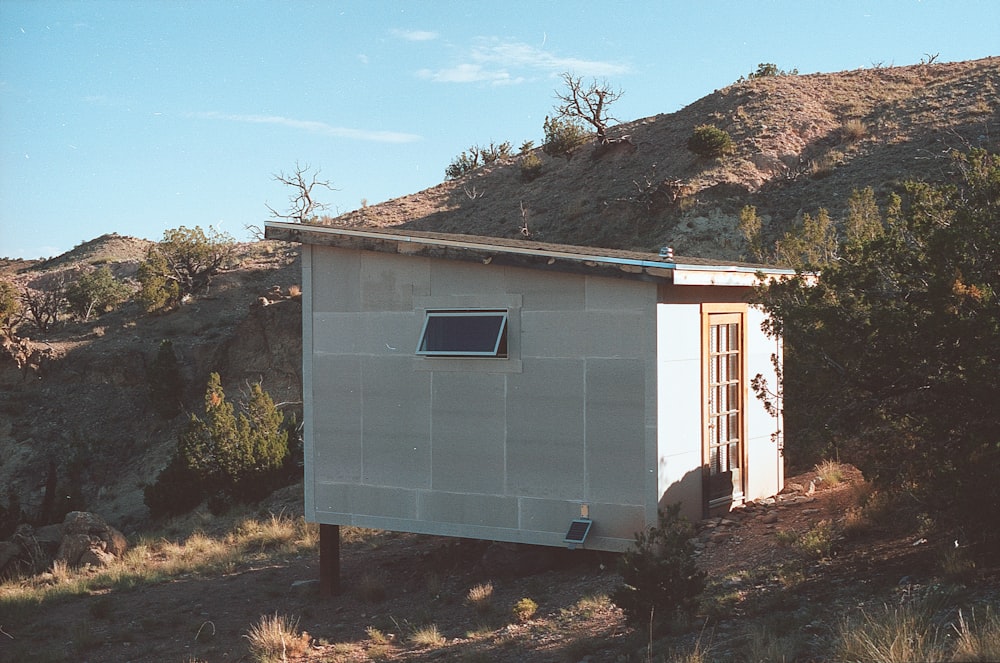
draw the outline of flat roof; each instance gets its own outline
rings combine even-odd
[[[794,270],[766,265],[593,247],[588,247],[505,238],[408,230],[399,228],[379,228],[317,225],[282,222],[266,222],[265,237],[270,239],[326,246],[505,265],[652,280],[682,285],[754,286],[758,283],[758,272],[770,278],[795,275]]]

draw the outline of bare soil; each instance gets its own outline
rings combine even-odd
[[[310,648],[290,661],[498,661],[607,662],[644,660],[651,647],[656,661],[697,646],[713,660],[743,660],[746,628],[756,622],[798,630],[798,660],[835,661],[835,630],[843,618],[860,607],[897,603],[941,580],[939,543],[909,533],[872,528],[850,538],[839,536],[828,556],[809,558],[789,542],[826,521],[842,529],[850,507],[857,504],[862,478],[852,470],[841,484],[825,486],[813,471],[790,479],[791,489],[771,504],[757,503],[699,524],[699,566],[708,573],[709,586],[697,618],[651,641],[644,629],[628,625],[618,608],[604,598],[621,582],[615,571],[615,555],[584,550],[573,551],[375,531],[342,545],[342,593],[325,599],[318,594],[318,560],[316,552],[243,564],[214,576],[181,576],[159,584],[94,592],[90,595],[52,601],[25,615],[0,615],[0,661],[32,661],[249,661],[247,631],[264,616],[279,615],[298,619],[298,630],[309,632]],[[982,572],[961,584],[964,602],[997,599],[997,586],[992,572]],[[261,509],[301,514],[301,487],[291,487],[275,497]],[[491,582],[494,590],[489,610],[479,611],[465,599],[471,587]],[[408,639],[416,628],[433,623],[444,638],[440,644],[420,647]],[[512,616],[511,606],[528,596],[540,606],[533,619],[521,623]],[[223,527],[224,520],[206,521],[208,529]],[[374,640],[370,629],[377,629],[386,640]]]
[[[741,207],[755,205],[771,240],[806,213],[824,207],[841,219],[852,190],[871,185],[880,196],[900,191],[905,180],[949,181],[954,175],[949,151],[974,147],[1000,150],[1000,57],[974,61],[759,79],[719,89],[678,112],[640,119],[614,127],[609,145],[586,144],[565,160],[542,154],[542,174],[530,182],[521,177],[520,156],[417,193],[350,212],[327,223],[399,227],[645,250],[671,244],[679,255],[736,259],[746,250],[736,227]],[[329,599],[317,596],[315,555],[246,563],[214,577],[196,576],[47,603],[28,614],[0,614],[0,661],[247,661],[246,630],[264,614],[293,615],[314,638],[308,661],[366,660],[575,661],[647,660],[648,635],[627,625],[616,607],[587,597],[604,596],[618,583],[612,555],[516,549],[482,542],[383,533],[343,546],[344,594]],[[185,404],[197,412],[209,371],[221,372],[227,395],[236,396],[248,381],[262,380],[264,388],[291,413],[301,404],[301,305],[293,293],[301,271],[296,247],[262,242],[244,246],[243,265],[219,276],[208,294],[165,316],[145,316],[134,303],[92,321],[63,321],[44,334],[25,323],[17,330],[37,354],[24,366],[0,356],[0,502],[15,494],[33,519],[41,508],[54,459],[61,509],[92,509],[133,539],[151,529],[141,490],[162,468],[189,413],[163,421],[149,403],[147,369],[162,339],[172,339],[185,377]],[[808,557],[788,542],[826,521],[847,526],[860,478],[805,494],[815,474],[791,479],[804,488],[771,505],[756,505],[701,526],[699,560],[712,581],[698,622],[652,644],[657,658],[678,648],[710,647],[713,661],[742,656],[746,627],[758,624],[799,640],[799,660],[829,660],[837,620],[860,606],[900,603],[940,582],[940,560],[953,541],[922,534],[916,523],[853,528],[821,559]],[[0,260],[0,277],[33,288],[105,263],[122,279],[132,277],[149,243],[111,233],[47,261]],[[707,122],[727,130],[738,148],[725,159],[698,159],[684,147],[694,127]],[[998,596],[995,572],[984,570],[950,582],[965,603]],[[406,641],[414,626],[434,622],[447,639],[443,646],[419,648]],[[464,601],[470,586],[494,582],[494,611],[481,615]],[[540,605],[537,618],[523,625],[510,618],[510,605],[527,595]],[[293,487],[261,508],[300,515],[302,500]],[[373,575],[386,588],[379,601],[363,588]],[[368,626],[387,634],[385,645],[371,641]],[[847,131],[850,120],[862,123],[861,134]]]

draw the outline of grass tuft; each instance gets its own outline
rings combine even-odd
[[[276,614],[263,616],[250,628],[245,636],[249,642],[250,658],[257,663],[275,663],[288,660],[288,658],[302,656],[308,651],[310,639],[308,633],[297,631],[298,619]]]
[[[430,624],[415,629],[410,635],[408,639],[410,643],[418,647],[429,648],[439,647],[445,644],[446,638],[441,634],[436,625]]]
[[[846,474],[843,465],[837,461],[829,460],[824,460],[815,466],[818,477],[825,485],[832,486],[838,485],[845,480]]]
[[[467,595],[467,601],[474,609],[478,614],[483,615],[489,614],[493,608],[493,603],[494,585],[489,581],[488,583],[478,584],[471,588]]]

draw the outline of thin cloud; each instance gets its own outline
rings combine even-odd
[[[522,77],[513,77],[509,72],[501,70],[490,70],[478,64],[468,63],[444,69],[436,70],[422,69],[417,72],[418,77],[436,82],[457,83],[488,82],[495,85],[518,83],[524,81]]]
[[[483,39],[469,51],[465,62],[438,70],[424,69],[418,70],[417,76],[434,82],[453,83],[487,82],[496,85],[524,82],[533,74],[554,75],[571,71],[574,75],[589,77],[603,77],[623,74],[630,72],[630,66],[620,63],[559,56],[549,51],[520,42],[505,42],[494,39]]]
[[[327,136],[372,142],[397,143],[406,143],[418,141],[422,138],[418,135],[400,132],[382,131],[376,131],[334,126],[321,121],[301,120],[281,116],[265,115],[256,115],[226,114],[214,112],[193,113],[193,116],[204,119],[218,120],[243,123],[277,125]]]
[[[396,37],[408,41],[431,41],[438,38],[438,33],[430,31],[412,30],[393,29],[389,32]]]

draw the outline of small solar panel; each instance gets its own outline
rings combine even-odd
[[[565,543],[570,544],[570,547],[583,544],[591,528],[592,522],[589,518],[579,518],[572,521],[568,531],[564,539]]]

